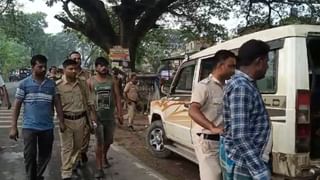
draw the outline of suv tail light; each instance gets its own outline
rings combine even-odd
[[[311,128],[310,123],[310,92],[307,90],[297,90],[296,105],[296,145],[295,143],[296,151],[297,153],[308,152],[310,151]]]

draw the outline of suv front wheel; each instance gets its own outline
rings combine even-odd
[[[163,127],[162,122],[159,120],[152,122],[147,131],[146,142],[148,148],[154,156],[160,158],[164,158],[168,157],[171,153],[171,151],[165,148],[164,145],[167,140]]]

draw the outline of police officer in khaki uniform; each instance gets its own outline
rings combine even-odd
[[[137,81],[136,77],[137,78],[135,73],[132,73],[130,79],[130,80],[126,85],[124,89],[124,95],[125,101],[126,99],[128,113],[123,117],[126,119],[128,119],[128,128],[132,130],[132,131],[134,130],[133,125],[133,120],[135,116],[136,110],[136,106],[138,102],[139,99]]]
[[[195,153],[199,163],[200,179],[203,180],[218,180],[222,179],[221,170],[219,163],[219,135],[223,130],[223,120],[222,115],[223,103],[223,88],[225,81],[233,75],[236,67],[236,56],[231,52],[226,50],[222,50],[217,52],[212,59],[213,67],[212,73],[206,78],[202,80],[193,88],[191,100],[191,104],[189,110],[189,116],[193,119],[192,128],[192,135],[194,142]]]
[[[75,61],[68,59],[63,62],[64,72],[62,79],[57,81],[57,88],[60,95],[63,109],[64,121],[66,129],[60,133],[61,145],[61,152],[62,162],[61,175],[64,180],[72,178],[73,174],[83,143],[84,132],[86,124],[86,117],[90,111],[90,119],[95,122],[96,118],[93,100],[89,94],[89,90],[84,81],[82,82],[80,79],[76,78],[77,70],[76,72],[77,64]],[[90,107],[89,111],[87,107]]]
[[[74,51],[69,54],[69,58],[77,62],[77,69],[76,67],[77,74],[77,78],[78,78],[83,81],[87,81],[91,76],[90,71],[81,68],[81,55],[79,52],[75,51]],[[89,147],[90,137],[90,123],[89,125],[88,122],[85,125],[84,135],[82,148],[81,150],[80,157],[82,164],[86,163],[88,161],[87,152]]]

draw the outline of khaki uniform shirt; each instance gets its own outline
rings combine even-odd
[[[73,113],[80,113],[87,110],[83,102],[83,96],[80,87],[80,81],[83,81],[78,79],[73,83],[67,81],[65,77],[66,76],[62,76],[62,79],[57,81],[57,84],[58,94],[60,94],[61,100],[62,105],[64,113],[72,112]],[[89,94],[89,90],[87,86],[85,81],[81,82],[81,83],[87,95],[87,104],[90,105],[94,105],[93,100]]]
[[[81,80],[85,81],[91,77],[91,75],[90,71],[84,69],[80,69],[82,70],[77,74],[77,78],[79,78]]]
[[[133,84],[131,81],[127,83],[124,89],[124,93],[126,94],[127,98],[128,98],[133,101],[138,101],[138,89],[137,85]]]
[[[200,110],[208,120],[212,122],[215,126],[219,127],[223,127],[223,85],[216,79],[210,74],[209,76],[198,83],[194,88],[192,92],[191,103],[196,102],[200,104],[201,106]],[[197,133],[201,133],[210,134],[212,133],[208,130],[197,124],[196,122],[192,121],[192,132]]]

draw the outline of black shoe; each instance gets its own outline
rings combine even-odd
[[[111,166],[111,165],[106,159],[103,166],[103,168],[110,168]]]
[[[75,169],[79,169],[83,166],[81,166],[81,161],[80,160],[76,162],[76,164]]]
[[[76,179],[80,177],[80,175],[78,173],[77,169],[73,169],[72,171],[72,175],[71,179]]]
[[[101,168],[99,171],[98,169],[96,173],[95,174],[95,178],[103,178],[105,175],[103,170]]]
[[[86,153],[81,153],[81,159],[82,163],[87,163],[88,162],[88,158]]]
[[[61,180],[72,180],[72,178],[64,178]]]
[[[134,131],[135,131],[134,127],[131,125],[128,126],[129,130]]]
[[[43,176],[39,176],[38,178],[37,176],[37,180],[44,180],[44,177]]]

